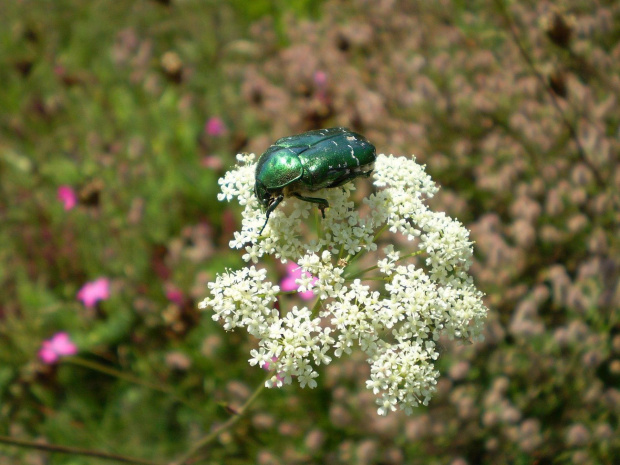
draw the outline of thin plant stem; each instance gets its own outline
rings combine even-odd
[[[293,290],[289,291],[280,291],[274,295],[282,296],[285,295],[293,295],[298,293],[298,291],[296,290]],[[262,296],[266,296],[266,294],[258,294],[256,295]]]
[[[363,247],[361,250],[356,253],[352,256],[349,255],[346,260],[348,265],[350,265],[362,256],[366,251]],[[377,240],[389,226],[386,222],[381,228],[375,235],[372,241],[374,244]]]
[[[114,461],[122,463],[141,465],[164,465],[160,463],[148,460],[100,451],[74,447],[65,446],[54,444],[48,444],[5,436],[0,436],[0,443],[22,448],[33,449],[54,453],[60,453],[81,456],[95,457],[100,459]]]
[[[381,227],[381,228],[375,235],[372,242],[376,242],[378,239],[389,226],[387,222]]]
[[[345,280],[353,280],[358,277],[363,275],[368,272],[372,271],[379,268],[379,266],[378,265],[374,265],[358,272],[344,277]]]
[[[567,118],[550,86],[543,76],[537,68],[532,58],[523,45],[520,39],[517,27],[509,12],[504,0],[494,0],[499,9],[507,25],[510,34],[521,55],[536,78],[541,84],[549,96],[553,106],[560,116],[562,122],[567,129],[576,146],[580,160],[590,168],[594,176],[599,187],[605,187],[605,183],[599,171],[588,158],[579,139],[577,131],[573,123]]]
[[[338,260],[342,259],[344,252],[344,245],[343,243],[340,247],[340,249],[338,255]]]
[[[375,269],[379,268],[379,266],[378,265],[374,265],[370,267],[353,274],[344,277],[345,280],[352,280],[366,273]],[[394,262],[397,263],[405,259],[413,257],[418,255],[422,253],[424,251],[419,250],[418,251],[407,254],[401,257],[397,260]],[[364,278],[367,279],[372,279],[370,278]]]
[[[198,441],[185,453],[177,459],[169,463],[168,465],[185,465],[193,462],[191,459],[202,449],[216,439],[220,434],[234,426],[248,410],[251,405],[259,396],[265,388],[265,382],[272,376],[272,372],[270,372],[265,380],[256,388],[254,392],[242,406],[237,410],[235,414],[226,421],[214,429]]]
[[[316,315],[322,303],[322,299],[318,295],[317,298],[311,310],[311,314],[314,315]]]
[[[363,281],[389,281],[390,278],[386,276],[378,276],[376,277],[367,277],[360,279]],[[344,281],[349,282],[353,281],[353,278],[349,278]]]
[[[322,301],[320,297],[318,297],[312,309],[311,313],[313,314],[320,308]]]
[[[90,360],[79,357],[65,357],[61,359],[63,363],[71,364],[83,367],[135,384],[172,396],[176,400],[184,404],[193,409],[197,409],[197,406],[178,395],[175,390],[167,386],[153,383],[150,382],[135,376]]]

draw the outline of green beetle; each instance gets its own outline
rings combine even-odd
[[[271,213],[285,197],[293,196],[305,201],[317,204],[324,218],[324,211],[329,205],[326,199],[302,195],[302,192],[313,192],[323,188],[331,188],[340,186],[358,177],[369,177],[373,171],[376,158],[376,149],[365,137],[342,127],[316,130],[279,139],[261,155],[256,166],[254,191],[261,205],[266,211],[266,221],[258,234],[262,234]]]

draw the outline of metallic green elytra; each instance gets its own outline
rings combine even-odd
[[[266,211],[266,220],[259,234],[263,231],[268,221],[269,216],[285,197],[293,196],[305,201],[317,204],[324,218],[324,211],[329,205],[326,199],[306,196],[301,193],[316,191],[323,188],[332,188],[340,186],[358,177],[369,177],[373,171],[376,158],[376,148],[363,136],[344,128],[340,127],[312,131],[279,139],[262,154],[257,163],[255,174],[255,194],[261,205]]]

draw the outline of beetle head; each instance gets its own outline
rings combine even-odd
[[[303,173],[303,167],[296,152],[288,148],[272,145],[259,159],[256,167],[254,192],[262,208],[266,210],[266,214],[267,220],[270,214],[284,198],[283,190],[302,177]]]
[[[257,198],[263,210],[269,207],[269,205],[273,198],[272,194],[268,191],[266,187],[261,181],[257,179],[255,183],[254,191]]]
[[[264,212],[266,209],[266,215],[265,222],[260,230],[259,235],[261,235],[263,231],[267,224],[269,217],[271,213],[279,204],[284,198],[284,195],[281,190],[278,192],[271,192],[267,191],[266,187],[260,181],[256,181],[255,186],[255,193]]]

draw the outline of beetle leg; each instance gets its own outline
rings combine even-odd
[[[264,224],[259,233],[259,237],[261,235],[263,231],[267,224],[269,217],[271,213],[279,204],[284,198],[284,194],[281,194],[275,198],[269,205],[266,212],[266,219]]]
[[[303,200],[312,203],[318,204],[318,208],[320,209],[323,219],[325,216],[324,210],[329,207],[329,203],[326,199],[311,197],[305,197],[298,193],[294,193],[290,194],[301,200]]]

